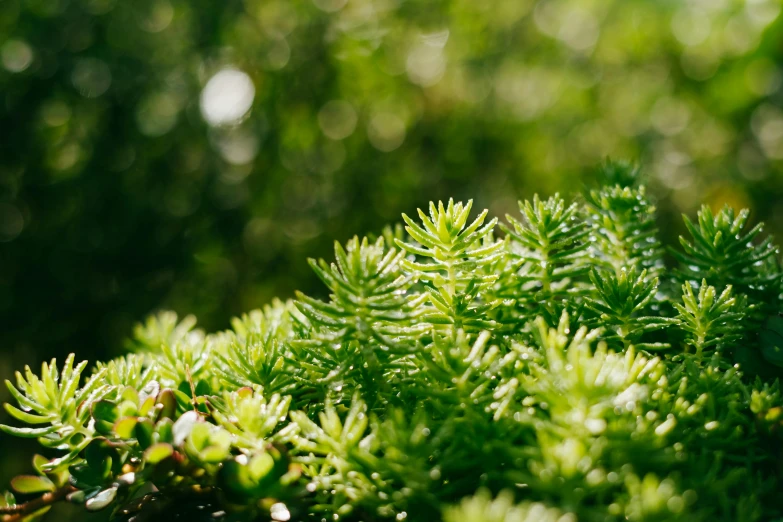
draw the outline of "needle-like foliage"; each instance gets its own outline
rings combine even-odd
[[[289,360],[312,382],[348,393],[352,383],[360,383],[363,388],[371,390],[387,384],[386,379],[388,373],[404,362],[404,357],[412,352],[410,344],[403,341],[416,337],[422,332],[411,326],[421,312],[420,305],[424,297],[409,294],[414,279],[402,271],[404,252],[387,246],[383,237],[379,237],[374,243],[354,237],[344,249],[339,243],[335,244],[335,262],[330,265],[323,261],[310,260],[311,267],[331,291],[329,302],[324,302],[299,293],[295,304],[309,326],[308,333],[289,343],[293,352]]]
[[[750,303],[763,312],[776,311],[780,304],[780,290],[781,274],[778,257],[779,250],[769,236],[757,242],[764,225],[760,223],[747,230],[749,212],[746,208],[738,213],[731,207],[724,207],[715,215],[708,206],[703,206],[698,213],[698,221],[694,224],[686,215],[683,219],[692,239],[680,238],[682,250],[671,250],[681,263],[676,273],[683,282],[690,281],[698,286],[703,280],[719,289],[729,285],[748,297]]]
[[[402,216],[407,225],[406,230],[415,243],[397,240],[397,244],[407,252],[416,256],[416,260],[404,259],[403,266],[408,274],[425,283],[431,307],[425,315],[425,320],[431,324],[444,326],[454,335],[458,329],[474,331],[491,326],[487,312],[501,304],[499,300],[487,301],[482,298],[486,289],[497,280],[497,274],[484,274],[482,269],[491,265],[503,255],[501,241],[484,241],[491,233],[498,220],[496,218],[484,224],[487,214],[486,209],[468,225],[468,218],[472,205],[472,200],[465,205],[449,200],[448,205],[430,203],[429,216],[419,209],[420,225],[406,215]]]
[[[595,297],[587,297],[585,307],[594,315],[588,316],[587,325],[605,328],[605,339],[609,342],[618,342],[625,348],[634,345],[648,350],[663,349],[669,346],[664,343],[641,342],[645,334],[662,330],[677,321],[670,318],[650,314],[650,306],[654,299],[658,286],[658,278],[650,279],[645,269],[637,276],[635,267],[629,270],[623,269],[615,275],[611,273],[603,274],[595,270],[589,274],[595,290]]]
[[[728,286],[718,296],[714,287],[709,285],[703,280],[698,293],[698,298],[694,293],[691,283],[687,281],[683,286],[682,304],[673,303],[677,310],[681,328],[686,334],[686,343],[694,349],[697,355],[702,355],[705,350],[718,350],[726,346],[730,346],[740,340],[744,332],[743,324],[745,317],[744,309],[746,305],[743,298],[738,301],[732,294],[732,287]]]
[[[523,316],[532,318],[544,314],[550,317],[558,318],[562,309],[574,301],[588,289],[585,277],[590,268],[587,259],[587,251],[589,244],[586,239],[590,231],[576,203],[568,205],[557,195],[543,202],[536,194],[532,201],[519,202],[519,208],[524,218],[523,222],[508,214],[507,219],[512,228],[500,225],[510,238],[509,245],[510,258],[515,261],[514,266],[521,265],[512,273],[503,277],[504,295],[515,299]]]
[[[403,215],[407,231],[389,228],[376,239],[357,238],[335,246],[335,260],[309,262],[329,290],[325,301],[299,293],[294,301],[277,302],[233,320],[230,329],[210,335],[196,328],[194,318],[159,313],[137,328],[129,346],[135,353],[96,366],[89,378],[81,379],[87,363],[44,364],[39,376],[28,368],[7,385],[18,406],[5,405],[18,426],[2,426],[11,435],[38,438],[50,457],[34,457],[35,473],[16,477],[0,500],[0,520],[6,522],[37,519],[57,501],[66,500],[93,510],[110,508],[116,521],[156,520],[173,510],[192,520],[249,521],[329,520],[347,522],[707,521],[756,522],[781,520],[783,412],[779,378],[783,370],[783,320],[780,315],[780,273],[776,247],[756,227],[745,233],[746,213],[700,211],[698,225],[685,221],[694,238],[682,241],[677,272],[667,273],[656,233],[653,204],[627,166],[607,164],[610,185],[589,192],[583,203],[567,203],[559,197],[520,202],[522,218],[509,217],[503,238],[485,211],[471,218],[472,203],[433,204],[415,220]],[[682,294],[676,285],[658,285],[658,279],[681,282]]]
[[[214,336],[213,349],[213,363],[214,373],[221,385],[235,388],[250,387],[268,395],[284,392],[293,392],[296,374],[286,371],[285,356],[285,341],[292,338],[292,304],[276,301],[272,305],[233,320],[233,329],[220,335]]]
[[[663,269],[662,248],[657,236],[658,232],[654,219],[655,207],[647,195],[643,186],[622,186],[618,184],[588,191],[585,195],[587,218],[591,226],[590,255],[602,266],[617,272],[623,269],[646,270],[652,276],[658,276]]]

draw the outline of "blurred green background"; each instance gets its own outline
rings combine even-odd
[[[519,197],[577,191],[592,169],[607,156],[638,161],[649,175],[651,187],[661,202],[661,226],[670,237],[679,231],[679,212],[692,212],[700,203],[746,205],[775,232],[783,231],[783,30],[780,0],[225,0],[221,2],[163,0],[1,0],[0,11],[0,376],[5,378],[17,367],[73,351],[88,359],[117,355],[133,323],[159,307],[197,315],[206,329],[226,328],[229,317],[299,289],[321,293],[304,258],[330,255],[333,240],[373,231],[437,197],[475,198],[477,206],[500,216],[515,209]],[[4,459],[1,480],[25,468],[29,455],[19,452]]]

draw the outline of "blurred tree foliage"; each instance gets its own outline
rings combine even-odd
[[[327,254],[333,239],[373,230],[432,199],[473,196],[496,216],[514,208],[518,196],[578,190],[585,171],[606,156],[633,158],[643,164],[664,207],[664,229],[678,211],[688,211],[704,200],[750,206],[777,231],[783,225],[783,107],[780,3],[776,0],[607,1],[575,0],[228,0],[219,3],[173,0],[3,0],[0,4],[0,333],[3,370],[76,349],[85,357],[104,357],[117,348],[133,322],[159,306],[196,313],[207,329],[226,327],[228,317],[299,288],[309,292],[316,282],[302,258]]]

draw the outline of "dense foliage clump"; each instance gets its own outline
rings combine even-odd
[[[778,377],[783,373],[783,319],[779,316],[782,274],[776,247],[747,224],[747,213],[703,208],[674,253],[678,266],[667,266],[655,224],[654,206],[642,187],[619,183],[591,191],[572,205],[557,197],[520,202],[521,213],[499,227],[484,211],[471,218],[471,203],[437,203],[377,237],[335,244],[335,262],[309,261],[330,292],[326,301],[299,294],[294,301],[276,302],[234,320],[229,331],[207,334],[195,328],[195,320],[163,312],[137,328],[128,355],[86,371],[86,362],[44,363],[40,376],[27,369],[7,385],[18,404],[6,410],[28,427],[2,427],[7,433],[38,439],[53,458],[35,457],[36,474],[18,477],[10,484],[25,503],[6,493],[2,520],[21,520],[64,498],[93,510],[110,507],[117,520],[155,520],[174,504],[191,518],[209,520],[471,521],[476,522],[657,520],[758,521],[783,518],[782,488],[783,410]]]
[[[643,158],[651,173],[650,192],[667,195],[658,215],[664,232],[680,212],[692,213],[694,202],[751,207],[776,235],[783,231],[783,6],[779,0],[596,1],[584,0],[239,0],[208,2],[183,0],[1,0],[0,19],[0,368],[17,367],[49,357],[63,358],[77,345],[80,358],[95,360],[112,357],[137,318],[158,307],[197,315],[204,330],[222,329],[231,317],[297,289],[316,295],[320,283],[301,259],[306,255],[328,257],[333,239],[373,230],[436,198],[473,199],[499,216],[515,209],[514,194],[552,193],[580,182],[607,153]],[[0,471],[17,467],[17,461],[0,461]]]

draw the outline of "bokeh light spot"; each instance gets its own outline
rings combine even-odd
[[[763,28],[770,24],[779,16],[781,9],[781,5],[779,0],[746,0],[745,10],[750,20],[758,27]]]
[[[83,151],[78,142],[70,141],[57,148],[49,159],[49,163],[50,167],[57,171],[67,171],[75,167],[82,157]]]
[[[148,96],[139,104],[136,114],[136,120],[139,130],[145,135],[152,137],[162,136],[171,130],[176,123],[180,108],[181,103],[179,98],[175,95],[169,92],[157,92]]]
[[[745,78],[746,84],[751,92],[758,96],[762,96],[771,95],[780,88],[783,78],[781,71],[770,59],[760,58],[753,61],[746,67],[745,74]]]
[[[439,81],[444,75],[446,68],[446,62],[442,48],[422,42],[414,47],[408,55],[406,62],[406,70],[411,81],[414,83],[425,87],[433,85]]]
[[[13,73],[18,73],[24,71],[31,65],[34,56],[32,48],[26,42],[19,40],[9,40],[4,43],[0,52],[0,58],[5,69]]]
[[[686,128],[690,119],[690,111],[687,104],[679,100],[670,97],[666,97],[658,100],[653,107],[650,114],[651,125],[659,132],[664,135],[670,136],[681,132]]]
[[[245,165],[250,163],[254,160],[258,153],[259,147],[259,140],[255,135],[245,130],[238,130],[231,132],[224,133],[215,139],[215,145],[221,156],[228,163],[234,165]]]
[[[218,72],[208,81],[201,94],[200,103],[201,113],[209,125],[216,126],[234,124],[241,120],[250,111],[255,95],[255,87],[250,77],[245,72],[231,68],[227,68]]]
[[[349,102],[341,100],[332,100],[324,105],[318,113],[318,122],[323,134],[334,140],[341,140],[346,138],[352,134],[355,130],[358,118],[355,110]]]
[[[401,118],[395,114],[390,112],[379,112],[372,117],[368,125],[367,131],[368,137],[372,145],[377,149],[384,152],[390,152],[400,147],[404,141],[406,133],[405,124]]]
[[[69,121],[72,113],[71,109],[64,101],[54,100],[44,103],[41,109],[41,118],[46,125],[52,127],[57,127],[63,125]]]
[[[152,1],[140,2],[140,6],[137,12],[139,27],[143,30],[150,33],[158,33],[166,29],[171,23],[174,17],[175,12],[173,7],[168,0],[156,0]]]
[[[89,98],[95,98],[100,96],[108,90],[112,81],[112,76],[109,68],[103,61],[93,58],[84,58],[77,61],[72,72],[71,77],[72,84],[82,96]]]
[[[291,52],[290,47],[285,38],[274,38],[266,51],[265,62],[267,69],[275,71],[282,69],[287,65],[290,59]]]
[[[558,38],[571,48],[578,51],[585,51],[593,47],[596,43],[598,39],[600,31],[598,22],[591,12],[584,9],[574,8],[566,13],[558,32]]]
[[[752,117],[752,129],[758,140],[764,153],[768,158],[776,160],[783,159],[783,111],[769,104],[765,104],[756,109]]]
[[[522,120],[531,120],[540,115],[555,102],[559,93],[558,76],[548,71],[537,68],[524,68],[510,63],[503,67],[498,75],[495,87],[498,97],[509,105],[513,114]]]
[[[743,14],[737,14],[728,20],[725,26],[723,34],[723,43],[727,51],[737,55],[741,55],[750,51],[758,45],[759,41],[759,35],[753,23]]]
[[[682,54],[680,62],[683,72],[689,77],[698,81],[706,81],[715,75],[719,65],[719,61],[712,57],[696,51],[692,52],[687,51]]]
[[[443,30],[422,34],[421,37],[422,42],[431,47],[443,49],[448,41],[450,34],[449,29],[443,29]]]
[[[683,44],[689,46],[695,46],[703,42],[709,37],[711,30],[711,26],[710,19],[704,11],[687,8],[681,8],[675,14],[672,19],[671,24],[672,34]]]

